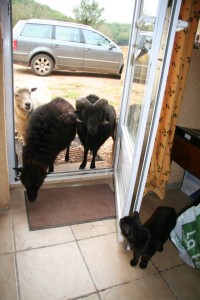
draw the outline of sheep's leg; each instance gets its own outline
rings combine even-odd
[[[69,153],[70,145],[66,148],[65,161],[66,162],[70,161],[69,160]]]
[[[84,148],[84,155],[83,160],[79,168],[80,169],[85,169],[87,162],[88,149]]]
[[[54,165],[53,164],[49,166],[48,171],[49,173],[54,172]]]
[[[90,167],[90,169],[92,169],[96,168],[95,163],[95,161],[97,153],[98,150],[93,150],[93,155]]]

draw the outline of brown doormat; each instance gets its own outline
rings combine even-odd
[[[26,192],[25,193],[26,206],[30,231],[31,230],[35,230],[56,227],[74,224],[89,222],[116,217],[114,193],[107,184],[97,184],[95,185],[88,185],[49,189],[43,189],[39,190],[37,198],[35,202],[31,202],[28,200]]]

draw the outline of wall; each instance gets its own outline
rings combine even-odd
[[[4,48],[3,48],[2,27],[0,22],[0,135],[1,139],[0,148],[0,196],[1,194],[0,201],[0,209],[4,208],[8,208],[10,203],[10,194],[8,174],[8,165],[7,152],[6,134],[5,107],[5,103],[4,82],[4,75],[3,56],[3,52]]]
[[[199,85],[200,79],[200,51],[196,50],[193,50],[191,62],[187,80],[184,92],[183,99],[178,120],[177,125],[190,128],[200,128],[200,83]],[[184,174],[184,170],[174,162],[172,162],[171,173],[170,179],[168,183],[169,185],[174,184],[181,183]]]

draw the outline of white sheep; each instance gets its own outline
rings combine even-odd
[[[26,85],[22,85],[24,86],[19,86],[15,87],[14,94],[14,104],[15,126],[15,130],[21,136],[23,144],[24,144],[28,119],[31,113],[38,107],[51,101],[50,94],[49,90],[44,86],[40,85],[33,86]]]

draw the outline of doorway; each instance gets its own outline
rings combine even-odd
[[[145,174],[151,156],[152,146],[155,136],[160,107],[166,79],[171,50],[173,43],[181,1],[168,2],[158,1],[156,11],[156,17],[152,15],[147,18],[143,18],[144,9],[149,1],[136,1],[134,11],[127,63],[122,96],[122,103],[120,109],[119,122],[115,144],[114,173],[112,168],[103,170],[97,170],[93,172],[87,171],[82,172],[78,171],[73,174],[72,181],[75,176],[77,181],[89,174],[91,179],[94,176],[98,177],[99,175],[104,176],[115,174],[115,190],[118,209],[118,218],[124,214],[128,214],[133,203],[138,203],[138,210],[142,199],[143,185],[145,181],[145,176],[142,177],[143,181],[138,176],[141,171]],[[144,23],[150,24],[153,34],[147,35],[144,49],[140,49],[139,45],[142,38],[141,27]],[[134,77],[134,72],[136,69],[136,61],[141,62],[137,66],[142,73],[146,73],[146,77],[143,77],[143,82]],[[64,173],[60,175],[68,181],[70,174]],[[138,200],[132,201],[132,195],[139,195]],[[55,180],[60,176],[56,174],[51,176]],[[149,134],[145,135],[148,131],[145,130],[149,127]],[[168,25],[165,29],[165,23],[166,19]],[[150,52],[149,44],[152,43]],[[165,43],[161,42],[164,37]],[[135,191],[139,186],[140,190]],[[145,140],[148,144],[143,144]],[[152,106],[152,99],[154,100]]]
[[[59,95],[69,101],[74,107],[77,98],[84,97],[89,94],[95,94],[101,98],[108,99],[109,103],[113,105],[115,108],[117,115],[119,115],[119,109],[123,84],[124,79],[119,80],[110,76],[101,76],[98,74],[84,74],[55,71],[52,75],[44,77],[37,77],[31,72],[30,68],[25,68],[15,63],[13,68],[14,78],[14,88],[20,86],[28,81],[33,85],[37,85],[38,80],[50,89],[52,99]],[[70,163],[65,163],[64,158],[65,154],[64,151],[58,155],[55,168],[55,173],[61,173],[78,172],[83,155],[83,149],[77,136],[71,145],[70,159]],[[109,138],[98,151],[97,162],[97,170],[106,169],[113,169],[113,143],[112,138]],[[22,152],[22,142],[18,133],[16,133],[15,143],[17,155],[16,163],[20,166],[22,162],[21,156]],[[126,57],[127,51],[123,49],[124,53],[124,61],[126,61]],[[87,171],[89,168],[89,162],[86,169]],[[91,161],[91,155],[89,155],[89,161]],[[109,54],[112,53],[110,49]],[[124,77],[125,70],[123,74]],[[14,11],[15,6],[13,8]]]

